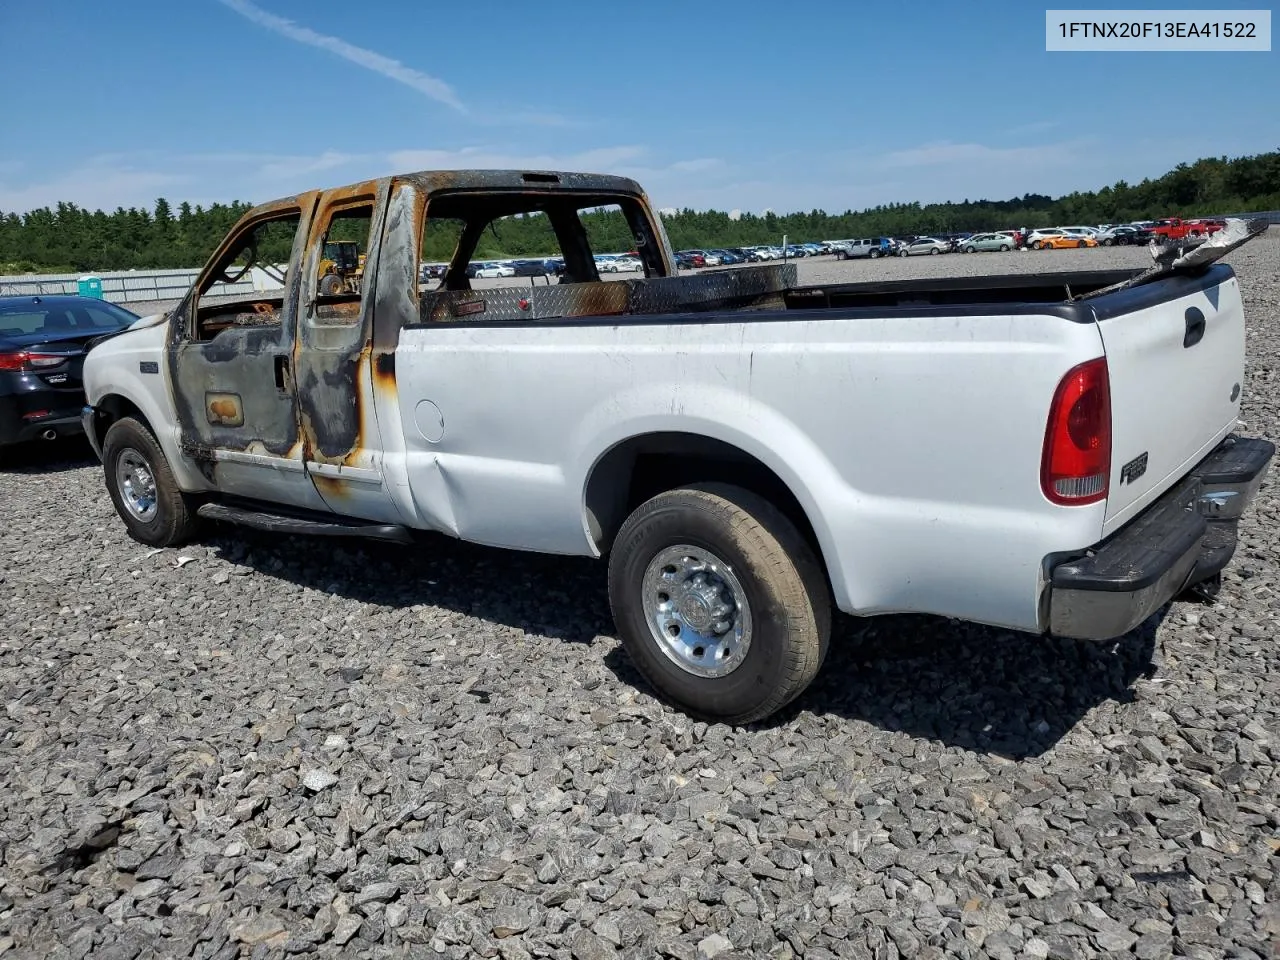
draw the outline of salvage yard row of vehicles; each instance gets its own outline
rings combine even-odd
[[[1225,223],[1219,219],[1187,220],[1172,218],[1163,220],[1089,226],[1005,230],[982,233],[965,232],[923,236],[879,237],[772,245],[764,244],[741,247],[677,250],[674,254],[675,265],[682,270],[777,261],[832,255],[839,260],[896,256],[903,257],[957,252],[966,253],[1023,249],[1042,250],[1120,245],[1144,245],[1153,240],[1171,240],[1214,235]],[[464,268],[469,279],[500,279],[514,277],[561,277],[565,267],[563,258],[551,256],[534,258],[472,261]],[[594,254],[594,258],[602,274],[643,273],[643,263],[635,250],[622,253]],[[421,263],[420,278],[423,283],[443,278],[447,263]]]
[[[458,170],[410,173],[286,198],[253,208],[230,230],[177,306],[89,340],[80,347],[85,403],[81,422],[124,532],[150,547],[177,546],[214,521],[282,534],[375,538],[401,545],[408,567],[447,537],[503,548],[598,558],[622,646],[657,695],[698,717],[740,724],[775,714],[811,684],[828,653],[834,614],[926,613],[1065,638],[1108,639],[1125,634],[1188,589],[1210,594],[1236,548],[1237,524],[1273,461],[1274,445],[1236,434],[1244,378],[1245,322],[1239,279],[1218,257],[1257,233],[1236,220],[1221,237],[1158,267],[802,285],[793,262],[681,273],[657,212],[633,179],[580,173]],[[494,223],[536,212],[553,222],[563,267],[557,282],[472,285],[475,248]],[[625,283],[606,282],[607,264],[595,256],[583,213],[609,203],[622,207],[642,269]],[[52,369],[56,335],[25,319],[0,333],[23,390]],[[356,233],[365,261],[360,289],[326,290],[321,266],[327,241]],[[236,294],[236,281],[290,236],[289,284],[280,290]],[[461,221],[460,239],[437,287],[418,284],[421,252]]]
[[[958,252],[1007,251],[1024,248],[1038,250],[1138,244],[1144,245],[1153,240],[1175,240],[1210,236],[1222,229],[1225,221],[1218,219],[1186,221],[1172,217],[1166,220],[1092,226],[1072,226],[1031,230],[1026,228],[979,233],[967,232],[896,237],[876,237],[791,244],[785,247],[769,245],[704,250],[696,249],[677,251],[677,261],[681,267],[693,268],[831,255],[841,260]]]

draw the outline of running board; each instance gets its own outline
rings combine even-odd
[[[200,506],[197,511],[199,516],[209,519],[223,521],[273,533],[364,538],[370,538],[407,544],[414,542],[410,531],[402,525],[370,523],[321,514],[311,517],[299,514],[281,513],[214,502],[209,502]]]

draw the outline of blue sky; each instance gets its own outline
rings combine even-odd
[[[1051,194],[1151,176],[1201,156],[1251,154],[1280,148],[1280,53],[1049,53],[1044,50],[1045,6],[1017,3],[644,2],[635,4],[298,0],[43,0],[38,4],[5,4],[0,78],[9,92],[0,173],[0,211],[21,211],[66,199],[91,208],[240,199],[254,202],[399,171],[463,167],[538,167],[627,174],[641,180],[658,206],[777,211],[859,209],[879,203]],[[1163,8],[1215,9],[1214,3],[1166,3]]]

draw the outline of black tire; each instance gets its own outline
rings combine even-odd
[[[825,575],[812,549],[794,525],[769,501],[744,489],[727,484],[707,483],[664,492],[642,504],[627,518],[617,536],[609,560],[609,592],[611,608],[624,648],[635,666],[662,698],[691,716],[713,722],[744,724],[770,716],[796,698],[812,682],[826,656],[831,628],[831,601]],[[646,568],[667,548],[684,544],[717,555],[738,579],[752,618],[749,646],[738,666],[720,677],[699,676],[680,666],[660,648],[647,620],[643,597]]]
[[[1087,246],[1086,241],[1082,240],[1080,240],[1077,244],[1077,248],[1083,248]]]
[[[1037,240],[1030,245],[1033,250],[1038,250],[1042,249],[1043,245],[1041,241]]]
[[[935,247],[930,250],[930,255],[938,255],[941,251],[937,248]]]
[[[109,495],[130,536],[137,541],[153,547],[166,547],[180,544],[191,538],[200,525],[193,500],[180,490],[165,456],[151,432],[135,418],[127,417],[114,422],[107,431],[103,443],[104,476]],[[155,493],[155,513],[148,520],[134,514],[125,504],[118,480],[118,463],[125,454],[134,454],[142,460],[154,481]]]
[[[847,260],[847,253],[842,250],[837,252],[836,256],[838,260]]]
[[[1112,238],[1104,238],[1101,245],[1107,246],[1111,246],[1114,242]]]
[[[872,250],[869,255],[871,259],[876,259],[881,255],[879,250]]]
[[[1009,252],[1012,248],[1006,244],[999,247],[1000,252]]]
[[[334,296],[340,294],[343,288],[343,283],[341,278],[337,274],[331,273],[322,278],[319,291],[322,296]]]

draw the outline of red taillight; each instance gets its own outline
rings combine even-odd
[[[1091,504],[1105,499],[1108,494],[1112,439],[1108,367],[1105,357],[1081,364],[1068,372],[1058,385],[1049,414],[1042,459],[1041,478],[1042,491],[1051,502],[1064,505]]]
[[[0,371],[18,371],[49,368],[59,365],[67,359],[66,355],[33,353],[28,351],[20,351],[9,353],[0,353]]]

